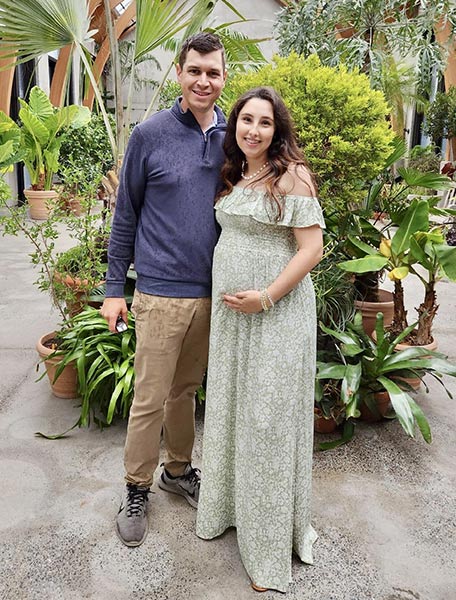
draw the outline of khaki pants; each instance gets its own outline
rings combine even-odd
[[[124,462],[127,482],[150,487],[153,480],[153,474],[158,464],[160,440],[162,429],[167,453],[165,468],[173,475],[181,475],[191,459],[194,440],[194,401],[195,391],[201,383],[207,366],[210,312],[210,298],[175,298],[154,296],[135,291],[132,309],[135,316],[137,341],[135,360],[135,393],[129,416]]]

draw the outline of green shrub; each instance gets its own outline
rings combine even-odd
[[[174,103],[176,98],[181,95],[181,89],[180,84],[172,80],[168,80],[164,85],[160,92],[157,110],[167,109],[172,107]]]
[[[100,170],[104,174],[113,167],[112,152],[105,126],[101,115],[93,113],[90,121],[88,125],[79,129],[71,130],[66,136],[60,148],[60,156],[59,160],[62,171],[72,169],[91,170],[95,180]],[[113,128],[115,125],[114,118],[110,116]]]
[[[5,205],[7,201],[11,199],[12,195],[12,193],[11,189],[8,185],[0,175],[0,206]]]
[[[306,59],[294,53],[285,58],[275,57],[272,63],[255,72],[238,75],[228,82],[222,107],[228,112],[238,95],[253,87],[265,85],[274,87],[283,98],[293,117],[299,142],[317,179],[321,197],[325,211],[342,211],[362,200],[368,183],[383,169],[384,161],[391,151],[390,144],[394,136],[386,119],[389,110],[382,94],[371,89],[367,76],[354,72],[349,72],[342,66],[337,68],[322,66],[315,54]]]
[[[413,168],[422,173],[427,173],[431,172],[436,173],[440,173],[440,166],[441,156],[436,147],[432,144],[425,147],[418,145],[414,146],[411,150],[408,164],[409,168]]]

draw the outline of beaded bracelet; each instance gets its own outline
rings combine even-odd
[[[264,290],[264,291],[267,298],[269,302],[270,306],[270,308],[272,308],[274,307],[274,303],[267,289]]]
[[[274,302],[273,302],[271,297],[266,288],[260,292],[260,300],[262,308],[263,311],[266,312],[270,310],[270,309],[274,307]],[[269,306],[268,304],[269,301]]]

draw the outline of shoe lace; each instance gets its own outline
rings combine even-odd
[[[199,484],[200,480],[200,475],[201,471],[197,468],[191,467],[191,469],[189,469],[187,473],[186,473],[181,477],[186,481],[188,481],[191,485],[196,486]]]
[[[148,495],[151,493],[149,488],[139,488],[133,484],[128,486],[127,507],[127,516],[129,517],[136,516],[141,514],[144,508],[145,503],[148,501]]]

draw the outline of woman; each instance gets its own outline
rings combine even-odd
[[[203,456],[203,472],[197,520],[197,536],[206,539],[214,538],[231,526],[236,526],[240,555],[256,591],[270,589],[285,591],[291,578],[291,559],[293,549],[305,563],[312,563],[312,545],[317,536],[310,523],[310,506],[316,330],[315,298],[309,272],[321,260],[323,219],[311,174],[297,146],[290,117],[282,100],[272,88],[260,87],[249,91],[239,98],[229,117],[224,147],[226,158],[222,171],[224,187],[214,207],[222,232],[214,255],[212,316]]]

